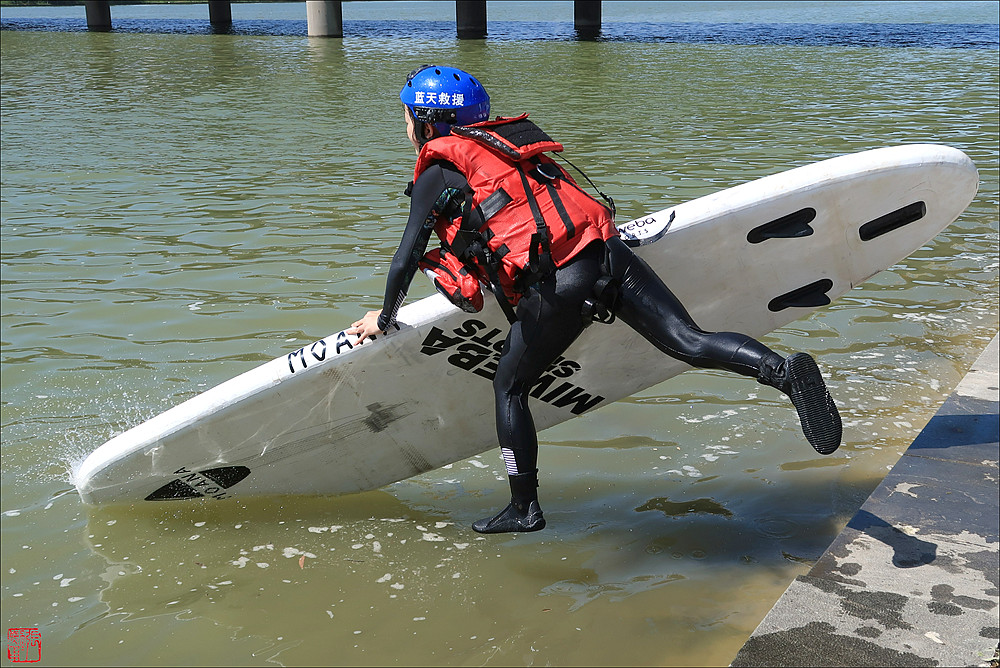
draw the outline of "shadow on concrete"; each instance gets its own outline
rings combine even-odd
[[[893,526],[879,517],[865,510],[860,510],[848,524],[848,526],[874,538],[894,549],[893,565],[899,568],[911,568],[933,563],[937,557],[937,545],[910,535]]]
[[[997,418],[997,414],[969,413],[958,413],[942,414],[938,412],[908,449],[911,454],[925,454],[927,450],[948,450],[963,446],[978,446],[982,444],[996,444],[1000,438],[1000,422]],[[953,411],[959,407],[952,401],[943,407],[942,412],[950,407]]]

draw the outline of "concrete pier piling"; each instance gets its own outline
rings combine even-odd
[[[110,5],[109,0],[87,0],[85,3],[87,26],[89,31],[110,31],[112,27]]]
[[[307,30],[308,37],[343,37],[343,23],[342,0],[306,0]],[[455,0],[457,35],[459,39],[484,39],[487,35],[487,0]],[[594,39],[600,35],[602,19],[602,0],[574,0],[574,27],[579,38],[585,40]],[[90,31],[112,31],[110,0],[85,0],[87,24]],[[231,0],[208,0],[210,24],[215,32],[226,33],[231,32],[233,24]]]
[[[602,11],[602,4],[601,0],[574,0],[574,27],[580,39],[588,40],[595,39],[601,33]]]
[[[456,12],[457,34],[459,39],[484,39],[487,34],[487,5],[486,0],[456,0]]]
[[[307,18],[307,33],[309,37],[343,37],[343,25],[342,4],[341,0],[306,0]]]
[[[208,4],[209,8],[209,17],[210,23],[215,30],[220,31],[224,31],[230,29],[233,22],[232,17],[231,4],[230,0],[209,0]]]

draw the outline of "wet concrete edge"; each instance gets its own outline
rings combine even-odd
[[[998,365],[1000,334],[995,336],[961,382],[837,538],[807,574],[796,578],[736,655],[732,666],[988,666],[994,657],[1000,636],[1000,527],[1000,470],[1000,425]]]

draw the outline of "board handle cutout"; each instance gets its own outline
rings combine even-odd
[[[917,201],[866,223],[859,228],[860,237],[862,241],[869,241],[908,224],[918,221],[926,215],[927,209],[924,201]]]
[[[833,288],[833,280],[825,278],[813,282],[776,297],[769,302],[768,309],[773,312],[778,312],[790,307],[801,307],[806,308],[824,306],[830,304],[831,300],[827,294]]]
[[[814,231],[809,225],[816,217],[816,210],[811,207],[807,207],[754,228],[747,235],[747,241],[753,244],[761,243],[771,238],[796,238],[812,235]]]

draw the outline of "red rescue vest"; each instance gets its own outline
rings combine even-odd
[[[611,211],[580,188],[565,170],[543,153],[562,151],[563,147],[543,132],[524,115],[514,118],[501,118],[468,126],[454,126],[450,135],[433,139],[423,146],[416,163],[414,181],[435,161],[450,161],[465,176],[471,189],[461,217],[453,220],[440,219],[434,229],[445,247],[452,250],[481,276],[491,274],[491,268],[481,266],[483,257],[490,257],[504,295],[514,305],[529,285],[553,268],[563,266],[592,241],[608,239],[618,235]],[[476,256],[466,251],[471,237],[486,243],[489,252]]]
[[[481,281],[488,281],[485,277],[476,276],[447,248],[434,248],[423,256],[418,265],[433,282],[436,288],[454,304],[464,311],[472,313],[482,310],[484,303]]]

